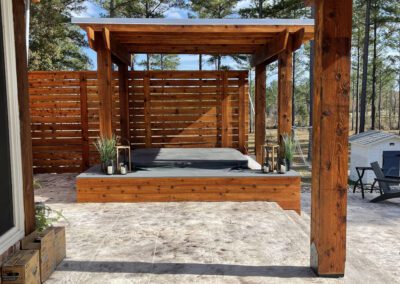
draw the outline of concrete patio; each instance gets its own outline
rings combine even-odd
[[[349,194],[348,220],[348,253],[346,275],[343,279],[316,278],[309,268],[309,215],[310,194],[307,187],[303,188],[303,213],[301,218],[294,212],[284,211],[274,203],[259,202],[237,203],[230,202],[216,203],[135,203],[75,204],[74,180],[76,175],[64,174],[60,175],[36,175],[43,188],[36,190],[36,201],[44,201],[54,209],[61,210],[67,219],[67,257],[47,283],[397,283],[400,276],[400,270],[397,265],[400,261],[400,204],[397,200],[374,205],[361,198],[360,194]]]

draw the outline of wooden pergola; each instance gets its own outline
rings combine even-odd
[[[113,132],[111,122],[112,62],[118,65],[121,108],[121,126],[123,138],[129,138],[129,118],[127,104],[127,70],[131,63],[131,55],[140,53],[151,54],[163,53],[168,54],[205,54],[218,55],[247,54],[252,55],[251,65],[256,68],[255,137],[255,149],[258,163],[263,163],[263,146],[265,142],[265,99],[266,65],[279,60],[279,116],[278,137],[291,132],[292,94],[292,53],[305,42],[313,38],[314,34],[314,20],[272,19],[251,19],[247,20],[239,19],[198,19],[182,20],[160,19],[126,19],[104,18],[98,19],[74,18],[73,23],[77,24],[86,31],[90,47],[97,51],[97,62],[100,85],[99,90],[99,95],[101,99],[100,110],[100,131],[102,136],[111,136]]]
[[[278,59],[279,65],[279,120],[278,135],[291,132],[291,103],[292,53],[307,40],[315,39],[314,93],[313,116],[313,149],[311,243],[311,267],[321,276],[344,276],[346,255],[346,230],[348,147],[348,127],[350,76],[350,55],[352,8],[352,1],[340,0],[336,1],[318,0],[315,3],[316,12],[315,35],[313,22],[306,20],[177,20],[155,19],[74,19],[73,23],[79,24],[87,32],[90,45],[98,53],[99,93],[101,102],[100,107],[100,123],[101,135],[112,136],[111,115],[111,90],[112,62],[118,64],[120,83],[122,135],[129,137],[128,117],[125,105],[127,104],[126,76],[131,60],[131,55],[136,53],[197,54],[252,54],[252,64],[256,70],[256,152],[258,161],[262,162],[261,146],[265,138],[265,99],[266,65]]]

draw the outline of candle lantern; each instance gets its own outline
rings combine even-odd
[[[265,145],[264,146],[264,151],[265,155],[264,160],[265,158],[265,164],[269,170],[270,172],[274,172],[276,169],[278,172],[277,165],[279,150],[279,145],[277,144],[267,144]]]
[[[119,168],[120,169],[118,169],[120,173],[125,174],[126,172],[126,166],[128,167],[128,171],[131,172],[131,153],[130,146],[126,146],[118,145],[120,146],[116,146],[117,160],[117,164]],[[125,166],[125,172],[123,169],[121,172],[122,164],[124,168]]]

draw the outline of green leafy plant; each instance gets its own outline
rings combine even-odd
[[[99,137],[94,143],[94,144],[100,155],[100,159],[102,163],[107,163],[110,161],[114,160],[116,157],[116,150],[117,140],[114,134],[111,138]]]
[[[36,189],[41,189],[42,187],[41,183],[38,179],[34,178],[33,181],[33,188]]]
[[[35,204],[35,212],[36,226],[36,230],[40,232],[44,231],[46,229],[62,219],[67,220],[62,213],[62,211],[53,210],[48,206],[41,202]]]
[[[289,135],[283,135],[284,149],[284,155],[285,159],[291,162],[293,159],[295,151],[295,142],[293,138]]]

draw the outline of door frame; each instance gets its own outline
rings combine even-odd
[[[15,48],[14,33],[14,27],[12,1],[8,0],[0,0],[2,24],[1,26],[3,33],[4,63],[5,74],[8,117],[10,150],[11,174],[14,218],[14,227],[0,237],[0,254],[4,252],[24,237],[25,230],[24,227],[24,208],[23,193],[21,148],[20,135],[20,123],[19,116],[18,95]]]

